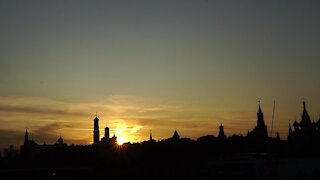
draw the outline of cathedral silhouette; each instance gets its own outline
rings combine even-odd
[[[294,127],[293,131],[290,122],[289,124],[289,128],[288,135],[287,139],[289,144],[294,148],[300,150],[308,150],[305,148],[318,148],[320,140],[320,116],[317,122],[313,121],[311,121],[311,119],[307,110],[305,101],[303,101],[303,111],[301,116],[301,120],[300,122],[294,121],[293,124],[293,129]]]
[[[261,109],[260,102],[259,100],[259,105],[257,115],[257,126],[250,132],[248,132],[247,136],[248,138],[263,139],[267,139],[268,137],[268,129],[266,125],[265,125],[263,113]]]
[[[93,138],[93,145],[103,145],[112,143],[113,144],[117,143],[117,138],[115,134],[114,132],[113,138],[112,136],[110,139],[110,135],[109,128],[107,125],[105,128],[105,132],[104,137],[100,139],[99,121],[99,119],[96,113],[96,118],[95,116],[94,121]]]

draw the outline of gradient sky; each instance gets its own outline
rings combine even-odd
[[[224,124],[226,135],[245,134],[256,125],[257,100],[261,100],[266,122],[270,131],[273,101],[276,100],[276,108],[274,130],[279,131],[282,139],[286,139],[289,120],[299,119],[302,111],[302,99],[306,100],[309,113],[312,119],[318,120],[320,111],[320,83],[319,79],[320,57],[320,1],[222,1],[200,0],[92,1],[57,0],[53,1],[28,1],[0,0],[0,147],[22,144],[25,127],[31,133],[30,137],[39,142],[54,143],[61,134],[67,143],[84,144],[92,143],[93,119],[96,111],[100,120],[101,135],[106,124],[110,127],[111,133],[122,137],[127,141],[135,142],[148,139],[150,128],[156,140],[170,137],[176,128],[181,136],[195,139],[201,136],[209,134],[217,135],[220,123]]]

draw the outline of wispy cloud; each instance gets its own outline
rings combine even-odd
[[[153,129],[155,139],[162,139],[171,136],[174,129],[178,130],[182,136],[194,138],[207,134],[216,134],[220,123],[224,124],[226,129],[226,133],[244,133],[255,124],[255,114],[251,115],[243,111],[230,109],[227,110],[222,107],[214,107],[175,101],[168,102],[160,99],[155,99],[124,95],[114,95],[98,102],[70,102],[44,98],[22,97],[0,97],[0,117],[7,117],[5,118],[0,118],[0,123],[4,133],[8,130],[15,130],[9,132],[19,132],[28,127],[34,139],[40,142],[46,141],[47,142],[54,143],[60,134],[71,143],[91,143],[92,139],[92,120],[97,110],[100,121],[100,127],[103,132],[105,124],[110,127],[111,134],[116,132],[116,135],[125,137],[129,141],[139,141],[147,139],[149,135],[149,130]],[[21,142],[21,136],[11,136],[17,138],[16,142]]]
[[[74,116],[84,115],[83,113],[79,112],[71,112],[67,110],[49,109],[45,109],[41,107],[28,107],[24,106],[6,105],[0,105],[0,111],[5,112],[15,113],[32,114],[38,114],[53,115]]]

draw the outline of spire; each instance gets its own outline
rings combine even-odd
[[[259,99],[258,104],[257,121],[256,126],[252,132],[249,133],[252,135],[249,135],[256,138],[260,138],[265,139],[268,137],[268,132],[267,127],[264,121],[264,117],[263,113],[261,109],[261,105],[260,102],[261,102]]]
[[[258,113],[262,113],[260,103],[261,101],[259,99],[258,103],[259,107],[258,109]]]
[[[175,130],[172,138],[176,140],[181,138],[180,137],[177,131]]]
[[[308,127],[311,123],[311,120],[306,108],[306,103],[303,99],[303,108],[302,121],[301,119],[300,125],[301,125],[303,129]]]
[[[148,140],[152,141],[153,140],[152,137],[152,130],[150,128],[150,139]]]
[[[303,114],[304,116],[307,115],[309,116],[306,108],[306,103],[307,102],[303,101]]]
[[[261,101],[260,100],[258,101],[259,107],[258,105],[257,120],[257,126],[260,127],[264,127],[265,125],[263,114],[263,112],[262,112],[260,103]]]
[[[99,120],[98,116],[97,118],[97,113],[96,111],[96,115],[94,119],[95,120]]]
[[[27,145],[29,141],[28,138],[28,131],[26,127],[25,134],[24,144]]]

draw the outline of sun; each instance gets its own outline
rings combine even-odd
[[[117,137],[117,144],[121,146],[125,141],[126,140],[122,137]]]

